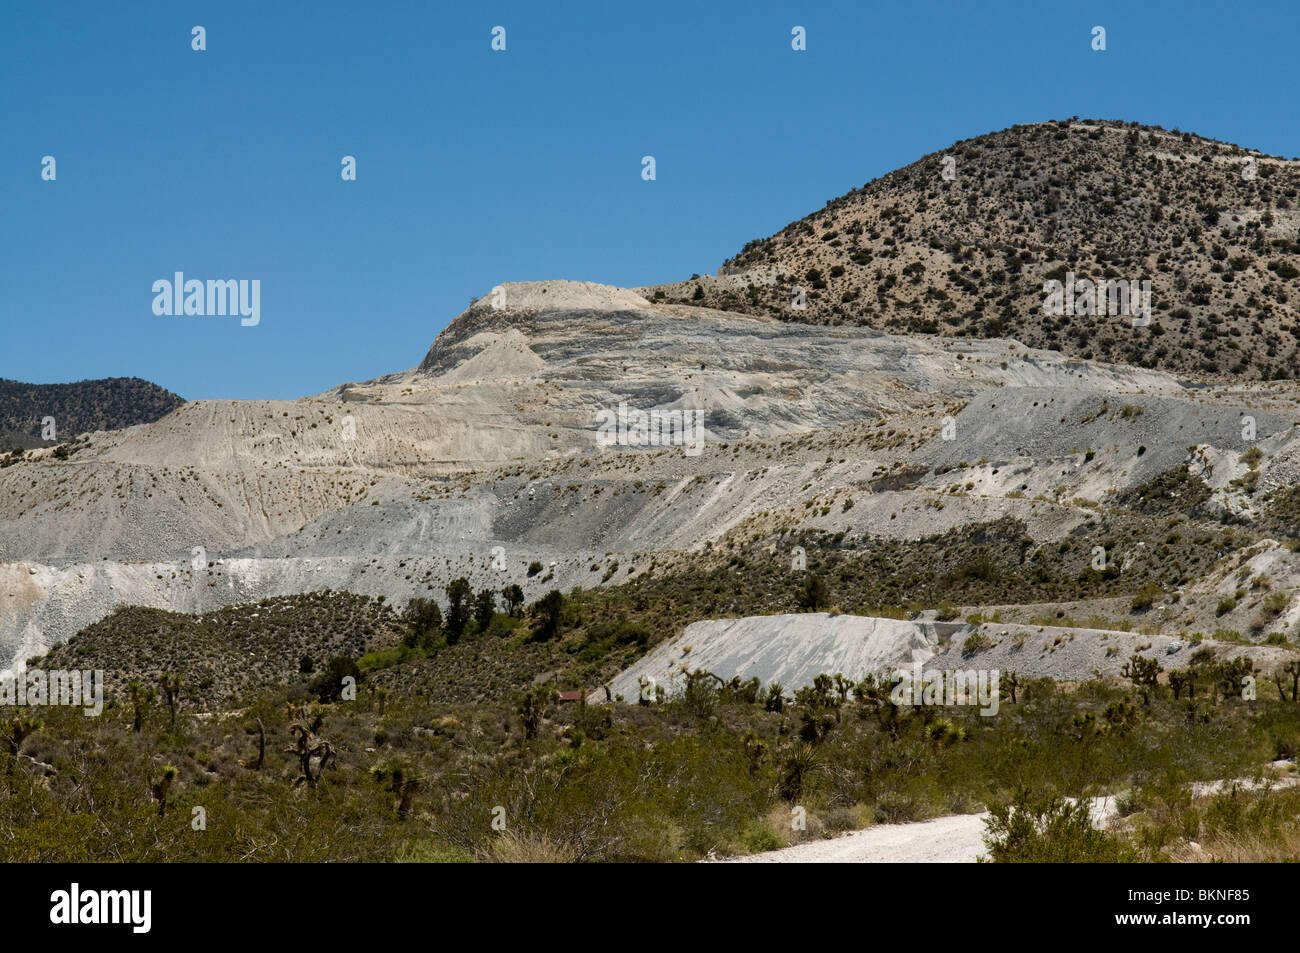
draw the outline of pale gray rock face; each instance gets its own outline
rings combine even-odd
[[[657,555],[689,551],[782,526],[910,540],[1006,516],[1022,519],[1037,540],[1059,539],[1089,518],[1078,499],[1095,501],[1184,463],[1216,493],[1214,504],[1253,519],[1252,504],[1232,482],[1248,470],[1240,455],[1252,445],[1267,451],[1258,473],[1261,488],[1292,485],[1300,467],[1293,401],[1257,391],[1206,391],[1154,371],[1075,360],[1010,342],[893,335],[856,327],[815,327],[680,305],[658,305],[631,291],[583,282],[506,283],[451,322],[416,368],[294,401],[194,401],[151,424],[95,435],[67,462],[42,449],[0,476],[0,661],[36,654],[125,603],[190,610],[329,587],[385,596],[398,607],[414,596],[440,595],[448,580],[465,574],[475,587],[520,582],[530,600],[550,589],[624,582]],[[620,405],[630,412],[702,411],[702,446],[603,445],[599,423],[618,419]],[[1241,438],[1242,414],[1253,416],[1257,442]],[[210,567],[195,570],[193,551],[200,546]],[[856,505],[804,505],[814,498]]]
[[[1097,674],[1117,675],[1134,654],[1157,659],[1165,669],[1187,666],[1195,649],[1205,647],[1224,659],[1247,655],[1264,671],[1294,655],[1289,650],[1271,646],[1236,645],[1203,638],[1195,648],[1176,638],[1100,629],[985,623],[978,625],[815,613],[704,620],[687,626],[682,634],[660,645],[611,680],[610,693],[631,702],[661,686],[667,697],[682,693],[688,673],[706,671],[725,680],[758,678],[764,687],[778,682],[788,695],[813,683],[817,675],[841,675],[855,683],[870,675],[889,676],[899,672],[956,672],[1015,673],[1021,678],[1047,677],[1063,680],[1085,680]],[[966,640],[975,635],[981,640],[979,649],[968,647]],[[603,689],[588,696],[592,702],[604,701]]]
[[[789,693],[811,684],[819,674],[840,674],[854,682],[932,658],[945,638],[966,627],[960,625],[821,613],[807,613],[703,621],[689,624],[681,635],[661,644],[610,682],[611,694],[633,701],[640,697],[645,684],[662,688],[668,697],[683,691],[687,672],[707,671],[726,680],[758,678],[763,687],[776,681]],[[591,699],[604,698],[601,691]]]

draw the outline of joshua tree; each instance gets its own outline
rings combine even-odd
[[[800,724],[799,737],[810,745],[815,745],[821,742],[830,732],[836,723],[835,718],[832,714],[810,708],[804,708],[799,712]]]
[[[174,727],[180,690],[184,683],[182,678],[177,675],[168,673],[162,675],[159,681],[170,715],[170,723]]]
[[[806,744],[800,744],[789,752],[783,763],[778,787],[780,796],[788,802],[794,803],[801,797],[807,777],[819,766],[813,746]]]
[[[778,682],[773,682],[769,687],[764,699],[764,707],[766,711],[774,713],[779,713],[783,712],[785,705],[785,699],[783,687]]]
[[[519,712],[523,724],[525,740],[532,740],[537,734],[550,696],[550,692],[539,687],[528,692],[524,695],[520,705]]]
[[[847,704],[850,693],[853,687],[853,682],[845,678],[842,674],[838,673],[834,677],[834,688],[838,698],[838,705],[841,706]]]
[[[1195,699],[1196,674],[1190,668],[1180,670],[1170,670],[1169,681],[1175,700],[1181,699],[1184,688],[1187,692],[1188,700]]]
[[[1277,685],[1281,699],[1285,701],[1287,696],[1282,677],[1283,673],[1291,678],[1291,702],[1300,701],[1300,660],[1291,660],[1274,673],[1274,680]]]
[[[300,775],[294,782],[295,787],[305,783],[310,787],[315,787],[324,771],[336,758],[332,745],[317,735],[323,723],[323,716],[318,710],[308,722],[304,712],[304,720],[295,722],[289,726],[289,732],[295,743],[285,750],[295,755],[299,758]]]
[[[1075,714],[1072,719],[1073,736],[1076,741],[1082,742],[1096,735],[1098,731],[1097,717],[1095,712],[1090,711]]]
[[[1009,701],[1014,705],[1017,700],[1016,694],[1020,684],[1017,672],[1013,670],[1007,672],[1002,678],[1002,683]]]
[[[156,695],[153,690],[144,688],[138,680],[132,679],[127,686],[132,706],[133,718],[133,729],[136,733],[141,731],[145,713],[155,699]]]
[[[1219,662],[1215,670],[1217,683],[1216,687],[1225,699],[1240,695],[1243,688],[1242,682],[1248,676],[1252,675],[1254,671],[1253,660],[1248,657],[1242,656],[1233,659]]]
[[[1109,704],[1103,713],[1102,717],[1105,723],[1105,730],[1112,730],[1121,734],[1125,734],[1132,730],[1137,724],[1139,719],[1139,710],[1130,700],[1122,699]]]
[[[904,705],[896,703],[894,699],[894,691],[903,681],[903,677],[878,678],[873,675],[869,675],[855,686],[855,694],[862,711],[863,717],[873,716],[881,728],[896,736],[902,726]]]
[[[768,744],[752,730],[746,733],[742,742],[748,763],[748,771],[751,776],[756,776],[759,770],[766,759],[768,751]]]
[[[6,774],[12,773],[20,748],[27,737],[43,726],[39,721],[16,717],[7,720],[0,724],[0,734],[11,757],[7,759]]]
[[[1140,694],[1144,706],[1149,704],[1151,695],[1156,689],[1161,668],[1155,659],[1149,659],[1135,653],[1125,665],[1121,671],[1121,675],[1133,683],[1134,687]]]
[[[161,779],[150,784],[153,799],[158,802],[158,817],[164,816],[167,803],[166,799],[170,788],[178,775],[178,770],[174,766],[166,765],[163,769]]]
[[[723,690],[723,698],[729,703],[755,704],[758,698],[758,694],[761,688],[761,682],[756,676],[742,682],[739,676],[734,676],[731,680],[727,682]]]
[[[422,779],[411,774],[410,769],[398,763],[375,766],[371,772],[376,781],[387,784],[387,790],[397,796],[396,813],[399,818],[406,818],[410,814],[413,798],[419,789]]]
[[[24,741],[27,737],[42,727],[42,722],[29,719],[15,717],[5,721],[0,729],[3,733],[2,737],[10,754],[16,757]]]

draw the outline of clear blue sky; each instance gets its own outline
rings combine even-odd
[[[1300,155],[1300,98],[1296,96],[1300,6],[1295,0],[1220,3],[1071,0],[913,2],[393,3],[146,2],[6,3],[0,18],[0,377],[43,383],[119,375],[148,378],[188,398],[294,397],[413,366],[469,299],[504,281],[571,277],[633,287],[712,271],[750,239],[766,236],[844,192],[952,142],[1018,123],[1077,116],[1133,120],[1187,130],[1285,156]],[[189,277],[261,279],[261,325],[245,329],[236,318],[154,316],[152,282],[179,270]],[[357,157],[358,181],[339,179],[344,154]],[[642,181],[640,157],[656,156],[658,181]],[[1089,48],[1094,24],[1108,29],[1106,53]],[[507,28],[507,52],[489,50],[494,25]],[[207,28],[207,52],[190,50],[193,25]],[[807,27],[807,52],[789,48],[794,25]],[[57,160],[56,182],[39,177],[45,154]]]

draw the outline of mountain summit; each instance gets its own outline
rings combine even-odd
[[[679,301],[817,324],[859,324],[886,330],[984,338],[1005,337],[1079,357],[1198,375],[1294,379],[1300,362],[1300,160],[1283,159],[1178,131],[1123,122],[1069,120],[1025,125],[962,141],[847,193],[769,238],[750,242],[715,275],[638,290],[654,301]],[[1153,321],[1142,328],[1114,315],[1044,313],[1046,282],[1069,278],[1151,282]],[[791,306],[800,287],[804,292],[804,310]]]

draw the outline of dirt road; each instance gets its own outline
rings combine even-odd
[[[920,822],[878,825],[831,839],[814,841],[782,849],[727,859],[723,862],[748,863],[973,863],[986,852],[983,838],[987,813],[951,815]],[[1091,804],[1094,822],[1100,826],[1115,813],[1114,798],[1094,798]]]

